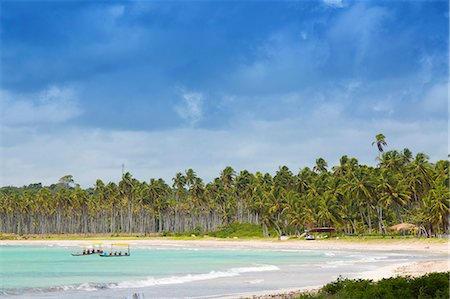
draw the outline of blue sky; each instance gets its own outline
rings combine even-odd
[[[142,180],[160,176],[169,181],[176,172],[191,168],[207,181],[215,177],[226,166],[254,171],[273,172],[281,165],[287,165],[295,173],[301,167],[313,165],[316,158],[323,157],[333,166],[344,153],[356,157],[363,163],[375,164],[376,149],[370,145],[376,134],[382,131],[387,137],[388,149],[410,148],[414,152],[425,151],[433,161],[446,158],[448,150],[448,23],[449,9],[447,1],[328,1],[137,1],[2,1],[0,14],[1,98],[1,185],[20,185],[35,182],[52,183],[69,173],[83,186],[91,186],[97,178],[116,181],[120,179],[122,163],[136,177]]]

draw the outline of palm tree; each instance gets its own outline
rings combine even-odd
[[[394,150],[383,153],[380,157],[376,158],[380,161],[379,166],[382,168],[388,169],[393,172],[398,172],[401,168],[402,170],[403,162],[403,157],[398,151]]]
[[[356,172],[352,174],[352,178],[348,179],[344,185],[354,199],[357,204],[361,218],[363,227],[366,221],[369,227],[369,231],[370,235],[372,232],[371,209],[373,205],[374,183],[373,179],[370,175],[370,168],[358,168]]]
[[[318,173],[322,173],[327,171],[328,164],[327,163],[323,158],[319,158],[317,159],[316,160],[316,164],[313,168],[314,171]]]
[[[384,151],[384,147],[387,146],[387,142],[384,140],[386,139],[384,135],[381,133],[380,133],[376,135],[376,139],[373,143],[372,141],[372,145],[376,144],[378,149],[379,153],[382,153]]]
[[[448,231],[450,164],[448,160],[437,161],[434,165],[425,154],[419,153],[413,158],[411,151],[382,151],[386,143],[384,136],[379,133],[377,140],[379,167],[375,168],[359,164],[357,159],[343,156],[338,166],[332,167],[333,173],[327,170],[327,164],[323,158],[317,159],[314,169],[302,168],[295,177],[287,166],[281,166],[273,177],[268,173],[240,171],[238,176],[232,167],[226,167],[217,178],[205,185],[192,169],[176,174],[171,187],[161,179],[150,179],[148,183],[136,180],[128,173],[124,174],[117,186],[113,181],[106,184],[98,179],[92,188],[83,189],[75,184],[71,175],[62,177],[58,183],[44,188],[41,183],[20,187],[0,187],[0,232],[23,233],[70,233],[93,232],[97,233],[136,232],[140,233],[170,231],[175,232],[186,232],[199,225],[205,232],[235,221],[260,224],[266,237],[273,228],[279,233],[299,233],[301,229],[315,225],[333,225],[345,233],[357,233],[362,228],[371,233],[374,229],[384,233],[387,226],[400,221],[414,222],[428,235]]]
[[[227,167],[223,169],[220,175],[220,179],[222,180],[225,189],[230,189],[233,187],[234,183],[234,179],[236,175],[236,173],[234,169],[232,167],[228,166]]]
[[[383,208],[390,208],[396,212],[397,223],[404,222],[401,211],[402,207],[408,203],[410,199],[410,193],[407,189],[406,185],[400,179],[399,175],[385,169],[382,169],[379,175],[377,184],[376,189],[376,193],[378,197],[377,206],[377,213],[380,227],[380,231],[386,232],[385,228],[385,224],[383,220]]]
[[[74,180],[72,175],[65,175],[59,179],[58,184],[60,187],[61,188],[66,189],[70,189],[74,183]]]
[[[188,188],[191,188],[195,182],[197,178],[196,174],[194,170],[190,168],[191,169],[186,170],[185,172],[186,176],[185,177],[185,181],[188,186]],[[177,180],[179,179],[178,177]]]
[[[181,173],[180,172],[175,175],[176,176],[172,179],[173,181],[173,188],[174,188],[177,201],[180,201],[185,198],[184,197],[186,193],[185,186],[187,181],[185,176]],[[193,181],[193,178],[189,178],[192,179]]]
[[[413,161],[408,165],[407,169],[407,175],[406,179],[408,184],[411,191],[413,200],[421,206],[421,198],[426,194],[427,194],[431,187],[433,182],[433,172],[432,166],[428,159],[426,155],[422,153],[418,153]],[[445,176],[448,177],[448,175]]]
[[[404,148],[402,152],[401,151],[403,165],[409,164],[413,159],[413,155],[411,151],[407,148]]]
[[[127,207],[127,213],[126,220],[123,216],[122,211],[121,214],[122,219],[121,223],[122,229],[125,229],[130,234],[133,230],[133,210],[136,192],[136,187],[138,182],[132,178],[132,176],[128,171],[122,176],[122,180],[119,183],[119,190],[122,197],[122,205]],[[128,224],[125,226],[125,222]]]
[[[430,224],[429,227],[429,232],[431,236],[436,232],[448,232],[448,228],[449,224],[448,222],[450,209],[449,205],[450,191],[446,186],[439,185],[432,189],[429,193],[424,199],[424,208],[426,212],[427,218]]]

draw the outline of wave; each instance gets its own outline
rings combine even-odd
[[[215,279],[220,278],[239,276],[242,273],[261,272],[272,271],[276,271],[280,269],[276,266],[272,265],[259,265],[261,266],[247,267],[233,268],[228,270],[222,271],[212,271],[208,273],[196,274],[189,274],[182,276],[176,276],[161,278],[156,278],[150,277],[146,279],[142,280],[126,281],[114,284],[110,284],[110,288],[134,288],[155,286],[159,285],[176,284],[180,284],[190,282]]]
[[[279,270],[278,266],[270,265],[259,265],[255,266],[249,267],[232,268],[228,270],[220,271],[212,271],[208,273],[190,274],[179,276],[175,276],[159,278],[150,277],[140,280],[133,280],[114,283],[85,283],[79,284],[58,286],[45,288],[34,288],[18,289],[0,290],[0,295],[15,295],[26,292],[27,293],[65,291],[76,291],[78,290],[91,292],[103,289],[112,289],[141,288],[161,285],[180,284],[197,281],[208,280],[220,278],[238,276],[244,273],[275,271]]]

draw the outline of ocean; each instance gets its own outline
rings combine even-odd
[[[355,276],[359,273],[394,263],[427,258],[419,254],[347,251],[266,250],[260,249],[218,249],[188,248],[132,247],[130,257],[105,258],[95,255],[75,257],[70,254],[80,248],[60,246],[6,246],[0,246],[0,296],[7,298],[131,298],[131,294],[138,293],[144,298],[210,298],[223,297],[238,294],[319,285],[332,280],[341,275],[349,277]]]

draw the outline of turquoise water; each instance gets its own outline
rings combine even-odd
[[[0,246],[0,293],[7,297],[36,299],[77,298],[127,298],[136,292],[145,294],[145,298],[214,298],[231,294],[286,288],[321,285],[343,275],[353,277],[359,273],[396,262],[403,262],[426,257],[412,254],[384,252],[282,250],[247,249],[207,249],[185,248],[167,248],[151,246],[133,247],[129,257],[104,258],[97,255],[75,257],[70,255],[80,248],[57,246]]]
[[[89,284],[81,287],[127,287],[127,285],[143,284],[144,286],[168,283],[177,279],[192,280],[232,276],[240,273],[277,270],[274,265],[288,264],[294,262],[320,262],[329,261],[334,258],[323,253],[305,252],[293,252],[254,250],[214,250],[192,249],[162,249],[140,248],[132,249],[131,256],[116,258],[104,258],[97,255],[75,257],[70,254],[77,249],[68,247],[28,246],[0,246],[0,263],[1,267],[0,278],[2,291],[8,293],[12,289],[17,290],[35,288],[78,287],[82,284]]]

